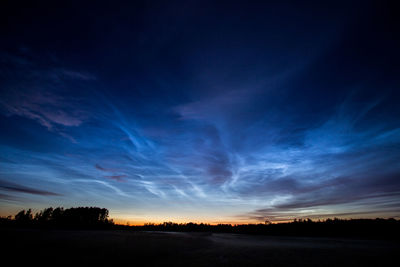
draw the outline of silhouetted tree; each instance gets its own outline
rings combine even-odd
[[[48,222],[48,221],[52,220],[53,210],[53,209],[51,206],[50,208],[44,209],[44,210],[37,213],[36,212],[35,219],[38,221],[42,223]]]
[[[62,207],[58,207],[54,209],[52,215],[52,220],[54,223],[58,223],[58,222],[62,221],[62,217],[64,213],[64,209]]]
[[[16,214],[15,216],[15,220],[18,222],[23,223],[27,223],[31,221],[32,221],[33,217],[32,214],[32,210],[30,209],[26,210],[28,211],[23,210]]]

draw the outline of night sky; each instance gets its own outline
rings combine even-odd
[[[382,1],[334,1],[296,2],[274,1],[262,4],[250,1],[149,1],[120,4],[110,0],[108,4],[54,1],[50,3],[0,1],[0,216],[13,215],[19,210],[31,208],[35,211],[48,207],[100,206],[110,210],[110,216],[120,223],[173,222],[241,223],[291,220],[295,218],[400,218],[400,57],[399,10],[393,3]]]

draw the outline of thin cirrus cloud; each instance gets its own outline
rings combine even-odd
[[[102,171],[107,172],[114,172],[115,170],[103,167],[98,164],[95,164],[95,168]]]
[[[128,176],[126,175],[106,175],[108,176],[103,176],[109,179],[114,180],[119,182],[123,182],[125,181],[124,177],[125,178]]]
[[[342,103],[328,116],[320,117],[317,125],[292,128],[300,118],[289,110],[274,113],[272,117],[257,115],[241,118],[235,117],[231,114],[248,113],[253,107],[255,98],[268,96],[268,92],[248,94],[240,91],[220,92],[209,100],[190,101],[167,109],[177,115],[173,128],[161,122],[157,126],[162,135],[146,135],[146,131],[134,116],[128,116],[132,110],[120,108],[108,98],[101,98],[109,112],[99,112],[96,106],[78,107],[79,99],[67,96],[54,89],[42,91],[23,90],[13,94],[9,93],[1,105],[7,116],[21,116],[35,121],[44,126],[46,130],[62,134],[65,128],[76,129],[74,137],[80,141],[64,148],[65,154],[59,156],[29,153],[34,165],[22,165],[33,173],[45,171],[42,179],[64,185],[65,191],[83,201],[77,192],[83,191],[97,199],[100,192],[108,192],[101,198],[108,201],[114,193],[117,203],[135,201],[146,202],[157,207],[158,199],[171,204],[183,199],[190,203],[201,201],[202,205],[211,206],[218,202],[226,206],[247,205],[249,211],[240,213],[229,208],[231,216],[242,221],[283,220],[305,214],[316,217],[335,213],[335,208],[345,204],[349,210],[352,204],[364,207],[368,204],[371,208],[362,214],[373,214],[382,209],[381,202],[385,200],[396,203],[400,186],[397,182],[396,155],[386,148],[392,143],[396,143],[399,131],[382,123],[360,130],[369,113],[385,104],[383,100],[361,104],[354,110],[354,99],[348,99]],[[26,193],[52,197],[61,195],[24,186],[2,186],[2,190],[16,193]],[[2,163],[3,169],[18,175],[19,171],[15,169],[15,162],[27,157],[25,153],[15,150],[18,156]],[[270,101],[268,106],[261,106],[254,109],[260,114],[278,110]],[[386,212],[395,212],[394,208],[386,207]],[[95,114],[88,123],[89,114]]]
[[[60,196],[62,195],[54,192],[53,192],[37,189],[30,187],[25,186],[16,184],[14,183],[4,181],[0,181],[0,188],[4,190],[13,192],[31,194],[35,195],[48,196]]]
[[[24,92],[12,93],[3,97],[1,104],[3,108],[8,116],[16,115],[35,120],[45,127],[49,130],[53,130],[58,125],[70,127],[74,126],[78,126],[83,123],[83,122],[87,116],[83,111],[76,110],[71,113],[67,110],[71,108],[69,104],[65,104],[66,99],[47,91],[39,91],[27,92],[28,90]]]
[[[123,174],[115,174],[111,175],[104,175],[105,178],[113,180],[120,182],[124,182],[126,177],[128,177],[127,175]],[[103,172],[110,173],[114,173],[118,172],[117,170],[113,169],[105,168],[99,165],[100,164],[95,164],[95,168]]]
[[[78,98],[67,94],[70,89],[66,87],[66,83],[76,84],[82,82],[94,81],[95,77],[87,74],[58,68],[47,68],[41,69],[37,67],[38,63],[32,60],[25,59],[20,56],[7,56],[4,60],[12,67],[5,72],[10,78],[18,81],[12,83],[6,80],[3,86],[1,93],[0,107],[4,115],[9,116],[18,116],[34,120],[46,128],[50,131],[57,132],[61,135],[73,140],[70,136],[61,129],[61,127],[77,127],[87,120],[90,116],[88,110],[84,109],[82,101]],[[25,75],[21,76],[22,70]]]
[[[347,209],[351,209],[353,204],[361,203],[358,207],[354,205],[353,210],[358,210],[368,207],[368,211],[396,214],[398,210],[391,208],[382,209],[381,202],[388,202],[399,203],[400,187],[398,180],[399,171],[396,163],[398,156],[391,146],[395,144],[399,137],[397,131],[390,129],[383,130],[385,122],[363,131],[357,130],[361,121],[354,120],[355,116],[362,121],[360,114],[366,114],[362,110],[349,116],[334,116],[314,129],[309,129],[304,133],[303,146],[295,146],[290,149],[286,147],[281,149],[275,148],[272,153],[266,153],[266,157],[280,163],[276,168],[265,168],[260,170],[260,164],[245,166],[240,174],[241,178],[232,185],[233,190],[244,196],[269,196],[270,202],[267,208],[260,208],[249,214],[243,214],[243,218],[254,219],[258,217],[260,221],[267,219],[281,220],[301,216],[310,215],[317,217],[335,209],[341,205],[347,205]],[[379,136],[392,137],[384,140]]]

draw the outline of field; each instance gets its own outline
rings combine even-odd
[[[348,239],[258,236],[227,234],[202,233],[145,232],[121,230],[98,231],[53,230],[8,229],[0,229],[2,245],[6,245],[3,251],[3,261],[10,260],[14,264],[34,264],[54,266],[63,265],[84,265],[163,266],[330,266],[392,266],[398,261],[399,245],[398,241],[362,240]]]

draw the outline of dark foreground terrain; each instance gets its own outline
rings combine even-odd
[[[70,265],[109,265],[114,266],[122,264],[126,266],[394,266],[398,263],[400,248],[398,241],[393,241],[350,239],[263,236],[255,236],[234,234],[153,232],[119,230],[101,231],[9,229],[4,228],[0,230],[2,243],[5,247],[2,252],[3,260],[9,259],[14,264],[36,264],[49,266]]]

